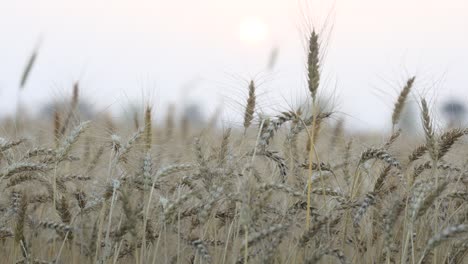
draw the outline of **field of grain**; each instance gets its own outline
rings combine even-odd
[[[398,124],[418,76],[408,77],[395,101],[393,115],[387,119],[393,130],[380,133],[350,133],[344,129],[345,118],[333,111],[325,111],[320,106],[318,96],[321,86],[321,37],[314,31],[308,36],[307,81],[309,101],[301,107],[267,116],[257,111],[257,86],[254,80],[248,84],[243,109],[243,125],[229,128],[208,124],[196,126],[183,119],[178,121],[170,112],[165,122],[154,123],[154,106],[149,104],[132,122],[123,122],[102,114],[87,121],[79,111],[79,84],[75,85],[73,94],[65,107],[55,109],[50,117],[40,120],[18,111],[16,118],[4,119],[0,125],[0,258],[2,263],[454,263],[466,263],[468,248],[468,165],[465,128],[442,128],[432,116],[431,107],[424,98],[419,98],[419,121],[424,129],[420,136],[408,132]],[[22,77],[21,86],[25,84],[36,59],[34,53]]]

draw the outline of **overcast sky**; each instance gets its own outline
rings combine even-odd
[[[285,109],[290,104],[296,104],[306,95],[304,34],[310,24],[331,31],[324,63],[322,94],[333,95],[333,101],[339,111],[347,116],[348,123],[357,128],[381,128],[389,125],[393,103],[406,78],[413,74],[417,76],[417,96],[426,96],[434,106],[453,96],[468,103],[468,0],[398,0],[386,1],[364,0],[309,1],[301,0],[156,0],[90,0],[70,1],[62,0],[0,1],[0,112],[13,113],[20,77],[28,57],[40,38],[42,38],[38,60],[22,95],[22,102],[32,106],[69,96],[73,82],[79,79],[84,96],[100,111],[109,107],[117,114],[128,108],[129,102],[140,102],[149,97],[162,116],[168,103],[199,102],[211,113],[222,103],[226,121],[236,121],[232,114],[242,112],[240,104],[247,93],[247,80],[254,78],[259,85],[260,105],[265,108]],[[271,51],[275,48],[279,50],[276,67],[271,71],[266,67]]]

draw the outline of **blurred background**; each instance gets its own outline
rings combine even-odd
[[[465,104],[468,100],[468,16],[468,2],[463,0],[437,1],[433,0],[393,1],[358,0],[311,1],[299,0],[175,0],[171,1],[115,0],[73,0],[11,1],[2,0],[0,6],[0,116],[15,114],[17,97],[27,110],[37,114],[43,113],[48,106],[71,96],[73,84],[78,81],[80,85],[80,100],[90,112],[110,111],[119,119],[148,102],[153,103],[156,122],[163,119],[170,104],[180,111],[188,111],[197,119],[204,120],[220,111],[224,123],[235,125],[241,121],[249,79],[255,80],[259,87],[260,109],[285,110],[300,104],[307,95],[305,76],[306,60],[305,38],[313,26],[323,33],[322,44],[326,55],[323,59],[323,80],[320,92],[323,99],[347,119],[347,127],[356,130],[370,129],[377,130],[389,127],[393,104],[409,76],[417,76],[416,88],[411,98],[417,101],[422,95],[431,102],[434,117],[443,117],[446,123],[465,123]],[[22,74],[34,49],[38,50],[34,66],[23,89],[19,89]],[[417,104],[407,108],[418,110]]]

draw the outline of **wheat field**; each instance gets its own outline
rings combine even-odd
[[[257,84],[252,80],[245,89],[248,96],[243,103],[243,120],[242,125],[222,128],[209,123],[202,126],[194,126],[186,120],[178,120],[169,112],[166,122],[154,123],[154,105],[147,104],[142,115],[135,115],[133,122],[115,120],[107,115],[85,120],[79,110],[79,88],[77,84],[67,106],[55,109],[49,119],[37,120],[24,113],[2,121],[0,139],[0,256],[3,263],[454,263],[466,263],[468,248],[468,160],[465,140],[468,130],[462,127],[441,128],[431,115],[431,105],[423,98],[418,98],[420,107],[419,120],[424,131],[419,135],[411,134],[398,124],[418,76],[408,77],[395,101],[392,116],[387,119],[393,130],[380,133],[350,133],[344,129],[345,119],[334,111],[325,111],[320,107],[318,94],[321,88],[321,36],[313,31],[308,38],[307,73],[308,103],[300,107],[268,116],[257,112]],[[34,52],[22,76],[21,87],[25,85],[36,56]]]

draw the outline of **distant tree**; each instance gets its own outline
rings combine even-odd
[[[64,102],[51,102],[44,104],[41,108],[39,112],[39,115],[47,118],[53,118],[54,116],[54,112],[57,110],[62,113],[66,113],[69,109],[70,107],[69,105],[70,103],[66,101],[62,101]],[[85,101],[80,101],[78,104],[77,109],[77,113],[75,113],[76,116],[79,112],[79,114],[82,118],[87,119],[92,119],[96,114],[95,110],[91,104]]]
[[[442,105],[442,113],[446,119],[447,120],[447,124],[449,127],[453,127],[459,125],[465,121],[467,110],[464,103],[456,99],[451,99],[447,101]]]
[[[199,105],[195,103],[191,103],[184,108],[184,111],[183,116],[189,121],[191,125],[195,126],[199,126],[205,123],[205,117],[200,106],[201,105]]]

